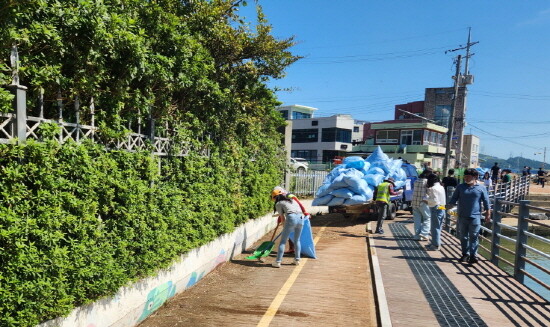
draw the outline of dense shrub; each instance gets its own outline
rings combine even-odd
[[[0,145],[0,267],[0,325],[30,326],[45,320],[67,314],[74,307],[113,293],[128,282],[152,273],[161,267],[166,267],[180,254],[206,243],[221,234],[232,231],[237,224],[265,213],[270,207],[268,196],[270,189],[279,179],[277,166],[264,167],[259,161],[233,161],[230,165],[220,156],[203,157],[196,155],[159,159],[146,152],[107,151],[99,145],[69,143],[62,146],[52,140],[44,143],[29,142],[26,146]]]

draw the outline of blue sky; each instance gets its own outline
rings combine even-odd
[[[298,44],[292,48],[293,53],[305,57],[288,68],[285,79],[273,81],[271,85],[290,90],[277,93],[284,105],[299,104],[319,108],[315,116],[329,116],[335,114],[350,114],[357,120],[378,121],[392,119],[395,105],[415,101],[423,100],[425,87],[452,87],[455,68],[452,59],[463,52],[444,53],[466,44],[468,27],[472,27],[472,40],[480,43],[471,48],[474,55],[470,61],[470,71],[475,77],[475,83],[469,86],[466,134],[476,134],[481,140],[481,152],[504,158],[521,155],[528,158],[542,160],[543,148],[548,146],[546,162],[550,162],[550,1],[500,1],[388,0],[384,1],[360,0],[339,1],[315,0],[259,0],[273,29],[273,34],[280,38],[294,36]],[[249,1],[249,6],[240,12],[252,20],[253,1]]]

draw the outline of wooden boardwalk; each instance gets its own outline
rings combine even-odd
[[[142,323],[140,327],[208,326],[390,326],[550,326],[550,304],[485,259],[473,266],[457,262],[459,251],[458,239],[448,234],[443,235],[443,248],[441,252],[429,252],[423,249],[426,242],[413,241],[411,237],[412,219],[408,216],[401,216],[385,225],[386,235],[367,235],[364,223],[353,224],[338,214],[325,214],[312,218],[313,233],[318,242],[316,246],[318,259],[304,261],[300,267],[290,265],[291,257],[285,257],[283,267],[278,269],[270,266],[275,257],[270,257],[266,263],[245,260],[243,255],[223,265],[197,283],[194,287],[171,299],[161,308]],[[383,283],[386,303],[378,303],[374,286]],[[388,315],[379,312],[387,303]],[[381,273],[375,281],[376,271]]]
[[[477,264],[471,265],[458,262],[460,247],[458,239],[447,233],[442,234],[442,251],[426,251],[424,246],[429,243],[412,240],[412,221],[410,216],[402,217],[386,226],[386,234],[372,237],[375,251],[379,260],[385,292],[393,326],[550,326],[550,303],[545,300],[488,261],[483,259]]]

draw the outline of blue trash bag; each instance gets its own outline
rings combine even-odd
[[[364,159],[358,156],[354,156],[350,157],[346,157],[343,161],[343,163],[346,167],[347,168],[352,168],[360,170],[365,166],[365,162]]]
[[[372,167],[368,170],[366,175],[372,175],[370,174],[379,175],[386,175],[386,173],[382,168],[370,166]]]
[[[369,169],[370,169],[371,163],[365,161],[364,167],[362,169],[358,170],[364,174],[362,175],[366,175]]]
[[[334,190],[329,194],[331,195],[342,198],[347,199],[351,198],[354,194],[354,192],[347,188],[342,188]]]
[[[381,174],[368,174],[370,175],[366,175],[364,178],[368,184],[374,187],[378,186],[384,179],[385,175]]]
[[[300,237],[300,241],[301,249],[300,253],[302,257],[303,256],[315,259],[317,258],[316,256],[315,245],[313,241],[313,237],[311,227],[310,219],[304,219],[304,223]],[[294,232],[291,232],[289,237],[290,241],[294,239]]]
[[[405,181],[397,181],[393,184],[395,185],[394,190],[396,190],[400,189],[404,187],[406,183]]]
[[[366,161],[371,163],[383,161],[387,161],[389,158],[381,149],[379,145],[367,159],[365,159]]]
[[[315,194],[316,198],[319,198],[325,196],[329,194],[331,190],[330,189],[330,185],[332,184],[324,184],[320,186]]]
[[[403,162],[401,159],[393,159],[389,165],[390,166],[389,171],[390,169],[390,173],[396,172],[401,169]]]
[[[329,189],[331,191],[341,188],[347,187],[348,186],[345,182],[344,180],[345,174],[341,174],[333,180],[334,181],[330,184]]]
[[[330,202],[332,200],[333,196],[329,194],[330,195],[325,195],[321,197],[315,198],[312,202],[312,206],[323,206]]]
[[[366,196],[357,194],[348,199],[344,202],[344,205],[351,205],[364,203],[368,201],[367,197]]]
[[[345,200],[344,198],[334,197],[328,204],[327,202],[327,206],[337,206],[342,205]]]
[[[347,169],[345,166],[346,165],[339,165],[332,169],[332,170],[327,176],[325,179],[323,183],[332,183],[333,180],[340,175]]]
[[[390,161],[378,161],[371,163],[371,165],[369,171],[373,170],[375,168],[382,170],[384,175],[388,173],[390,173],[391,168],[390,163]]]
[[[368,184],[365,179],[354,177],[349,178],[345,179],[345,181],[348,185],[348,188],[356,194],[366,194],[368,186]]]

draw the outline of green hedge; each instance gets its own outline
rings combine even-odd
[[[82,144],[70,143],[59,145],[55,140],[41,143],[30,142],[26,145],[0,145],[0,317],[0,326],[32,326],[46,320],[67,314],[75,307],[115,293],[122,285],[150,274],[174,261],[179,255],[210,241],[249,219],[260,216],[270,209],[269,191],[281,178],[280,164],[272,162],[273,153],[259,153],[250,161],[250,154],[238,149],[233,153],[213,153],[208,157],[193,155],[160,159],[146,152],[106,151],[104,147],[89,143]]]

